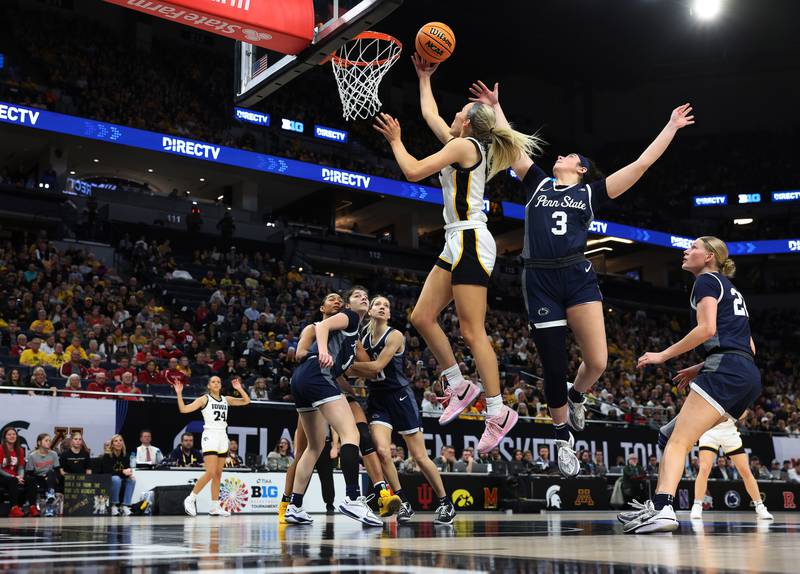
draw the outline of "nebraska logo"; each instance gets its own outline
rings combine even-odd
[[[498,488],[496,487],[488,488],[490,487],[484,487],[484,509],[498,509]]]
[[[423,510],[427,510],[431,507],[433,500],[433,489],[429,484],[425,483],[417,487],[418,501],[420,505]]]
[[[577,496],[574,504],[576,507],[581,505],[594,506],[595,504],[591,495],[591,489],[583,489],[579,488],[577,491]]]

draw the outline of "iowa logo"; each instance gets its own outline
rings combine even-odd
[[[576,507],[581,505],[594,506],[595,504],[591,495],[591,489],[577,489],[577,496],[574,504]]]
[[[497,487],[490,488],[488,487],[484,487],[484,509],[498,509],[498,491]]]
[[[452,494],[452,500],[454,505],[459,508],[468,508],[472,506],[474,502],[473,497],[470,492],[464,489],[456,489]]]

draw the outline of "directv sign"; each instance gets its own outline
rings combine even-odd
[[[753,193],[749,194],[738,194],[738,204],[744,204],[761,203],[761,195],[758,193]]]
[[[698,207],[705,206],[710,206],[727,205],[727,195],[718,195],[716,196],[694,196],[694,206]]]
[[[315,125],[314,132],[314,137],[346,144],[348,137],[348,132],[319,125]]]
[[[0,102],[0,123],[36,129],[108,143],[123,145],[153,152],[175,154],[186,157],[186,161],[204,161],[256,171],[362,190],[383,195],[441,206],[444,202],[441,189],[418,184],[332,168],[312,163],[242,150],[99,121],[62,114],[4,102]],[[683,249],[691,243],[692,239],[663,232],[596,220],[591,225],[591,232],[625,238],[641,243]],[[730,254],[756,255],[778,253],[800,253],[800,238],[728,243]],[[525,218],[524,205],[502,201],[502,213],[505,218],[521,220]],[[774,192],[774,201],[793,201],[800,198],[799,191]],[[72,184],[72,193],[87,193],[89,186],[77,179]],[[303,129],[303,123],[283,120],[284,126],[287,121],[293,128]],[[484,202],[484,210],[491,207]]]
[[[265,113],[257,112],[243,108],[235,107],[235,118],[240,121],[268,127],[270,124],[271,116]]]
[[[789,191],[780,191],[772,193],[772,202],[783,202],[800,201],[800,190],[793,190]]]

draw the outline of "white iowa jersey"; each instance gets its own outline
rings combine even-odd
[[[201,409],[204,419],[204,430],[227,430],[227,425],[228,404],[225,397],[221,395],[221,400],[215,400],[210,394],[206,394],[208,399],[206,405]]]
[[[487,217],[484,211],[484,192],[487,174],[486,155],[483,147],[475,138],[465,138],[474,144],[481,158],[475,165],[468,168],[462,168],[457,164],[453,164],[442,169],[439,176],[442,189],[444,205],[443,213],[445,224],[449,224],[461,221],[474,221],[487,222]]]

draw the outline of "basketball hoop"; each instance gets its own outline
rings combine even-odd
[[[344,44],[333,54],[331,61],[343,108],[343,115],[346,120],[366,119],[375,115],[382,105],[378,96],[378,88],[383,77],[397,60],[402,50],[402,43],[390,35],[377,32],[367,31],[361,33],[352,40]]]

